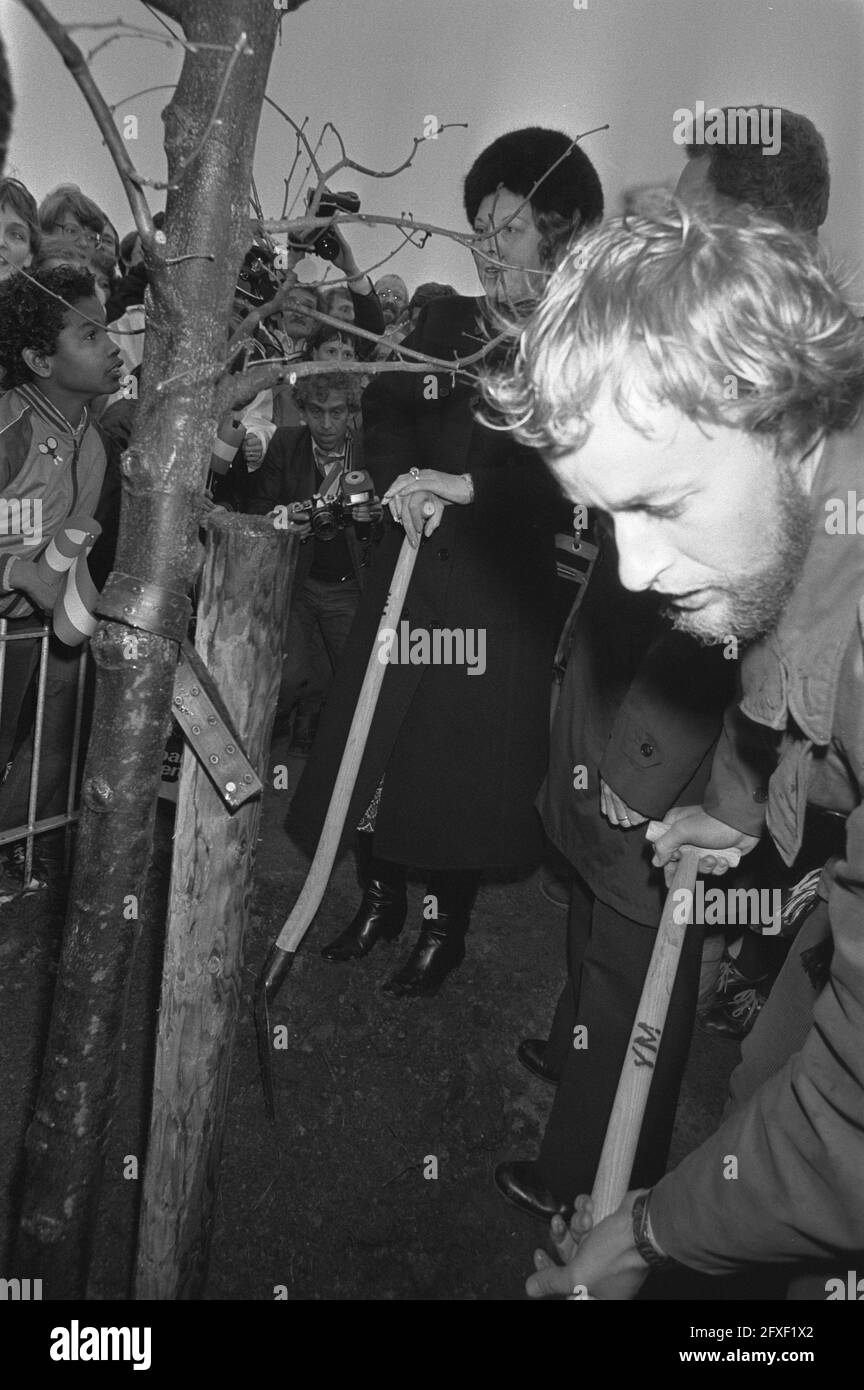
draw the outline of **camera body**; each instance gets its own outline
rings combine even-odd
[[[313,537],[324,541],[331,540],[344,528],[353,524],[358,541],[365,544],[379,536],[384,509],[375,494],[371,476],[364,470],[352,470],[342,475],[339,492],[335,497],[323,498],[316,494],[312,498],[290,504],[289,511],[292,519],[309,523]]]
[[[333,262],[339,256],[340,244],[332,229],[326,228],[314,231],[306,237],[298,239],[298,246],[308,253],[313,253],[326,260]],[[321,217],[333,217],[339,212],[357,213],[360,207],[360,196],[353,192],[335,193],[326,188],[322,194],[319,206],[315,215]],[[310,208],[314,197],[314,190],[307,191],[307,212]]]
[[[270,301],[274,296],[279,286],[279,282],[273,271],[274,256],[272,250],[264,244],[256,241],[246,253],[238,273],[237,290],[246,298],[261,303]]]

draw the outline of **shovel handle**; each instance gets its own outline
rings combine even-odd
[[[593,1220],[596,1224],[619,1207],[628,1189],[646,1104],[686,931],[692,923],[694,894],[699,858],[699,850],[683,847],[673,880],[669,888],[622,1069],[592,1192]]]
[[[387,663],[381,653],[387,650],[380,640],[383,630],[397,628],[418,552],[406,538],[402,544],[394,571],[390,589],[381,615],[326,816],[314,857],[302,890],[275,943],[277,950],[294,953],[317,912],[327,886],[341,839],[345,820],[371,725]]]

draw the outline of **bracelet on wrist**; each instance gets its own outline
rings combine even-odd
[[[465,473],[461,475],[468,485],[469,492],[469,496],[467,500],[468,505],[474,501],[475,491],[472,477],[470,473]]]
[[[649,1215],[649,1199],[652,1192],[648,1190],[637,1195],[632,1210],[633,1237],[637,1252],[646,1264],[653,1268],[666,1267],[674,1262],[658,1245],[651,1230]]]

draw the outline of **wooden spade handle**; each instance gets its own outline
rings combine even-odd
[[[326,889],[341,839],[344,824],[388,661],[380,659],[383,648],[380,638],[384,629],[396,629],[398,624],[418,552],[406,539],[402,543],[385,605],[381,615],[326,816],[314,857],[302,890],[275,943],[275,949],[294,953],[317,912]]]
[[[594,1225],[619,1207],[628,1189],[646,1104],[685,934],[693,919],[693,902],[700,850],[684,846],[668,892],[609,1121],[592,1194]]]

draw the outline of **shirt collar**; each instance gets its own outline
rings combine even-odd
[[[81,420],[77,428],[72,426],[68,420],[41,391],[33,382],[26,382],[18,386],[18,391],[47,422],[57,428],[61,429],[75,440],[79,439],[86,430],[89,423],[89,411],[85,405]]]
[[[864,499],[864,417],[854,429],[829,436],[814,481],[811,496],[812,539],[800,575],[774,632],[748,650],[741,666],[745,692],[740,708],[751,719],[775,729],[785,729],[790,715],[808,739],[821,746],[830,743],[841,663],[857,622],[864,589],[864,544],[858,531],[857,499]],[[847,533],[833,534],[825,524],[841,508]]]
[[[326,472],[337,459],[346,459],[349,442],[347,436],[340,449],[331,451],[323,451],[314,440],[312,441],[313,453],[316,464],[322,472]]]

